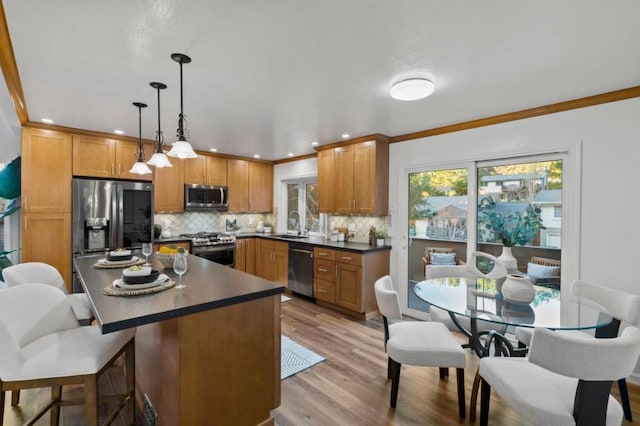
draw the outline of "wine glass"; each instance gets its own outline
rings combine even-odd
[[[175,273],[179,275],[179,284],[175,288],[182,288],[186,287],[182,282],[182,275],[186,272],[188,268],[187,257],[187,253],[176,253],[174,258],[173,269]]]
[[[145,255],[145,262],[144,266],[150,266],[148,259],[149,255],[152,254],[153,250],[152,244],[150,243],[143,243],[142,246],[142,254]]]

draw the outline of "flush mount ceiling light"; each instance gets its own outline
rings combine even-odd
[[[156,82],[151,82],[149,85],[157,90],[158,114],[158,128],[156,132],[155,139],[155,152],[147,164],[158,168],[169,167],[173,167],[166,155],[163,151],[164,140],[163,133],[161,130],[160,115],[160,89],[166,89],[167,87],[164,83]]]
[[[421,99],[427,97],[433,93],[435,89],[435,86],[433,82],[424,78],[412,78],[399,81],[393,84],[390,90],[390,95],[395,99],[405,101],[409,101]]]
[[[178,62],[180,66],[180,110],[177,133],[177,141],[173,143],[171,150],[166,154],[169,156],[176,157],[181,159],[190,158],[197,158],[197,155],[187,140],[190,131],[186,128],[186,117],[183,113],[183,88],[182,65],[190,63],[192,59],[188,56],[180,53],[174,53],[170,55],[174,61]]]
[[[147,107],[145,103],[135,102],[132,104],[137,107],[139,112],[139,136],[137,150],[137,160],[129,171],[129,173],[138,174],[151,174],[152,172],[144,161],[145,161],[144,147],[142,142],[141,129],[141,109]]]

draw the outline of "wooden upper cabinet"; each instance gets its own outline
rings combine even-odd
[[[73,175],[107,178],[146,180],[152,180],[152,175],[129,174],[130,169],[136,161],[137,143],[82,135],[73,135]],[[149,159],[153,153],[153,146],[145,143],[145,159]]]
[[[137,151],[138,145],[136,142],[120,141],[116,141],[116,177],[122,179],[127,179],[149,181],[153,180],[153,174],[147,174],[143,175],[130,173],[128,172],[137,160]],[[153,145],[149,144],[143,144],[143,147],[145,155],[145,161],[149,160],[153,154]],[[150,170],[154,170],[151,166]]]
[[[319,151],[317,156],[318,166],[318,205],[320,213],[335,213],[334,186],[334,149],[329,149],[327,150]]]
[[[249,177],[248,181],[249,207],[249,212],[272,212],[273,183],[273,166],[267,163],[249,162]]]
[[[227,159],[227,183],[229,195],[229,212],[268,212],[272,211],[273,184],[273,164],[235,159]]]
[[[388,167],[389,155],[388,138],[381,135],[375,135],[372,140],[358,141],[333,148],[323,150],[318,153],[318,187],[320,211],[328,213],[349,214],[384,215],[388,214]]]
[[[154,212],[180,212],[184,211],[184,176],[185,160],[174,158],[170,158],[170,162],[172,163],[172,167],[168,168],[155,168],[154,177]]]
[[[354,191],[354,184],[353,180],[354,174],[353,151],[353,145],[335,148],[334,155],[334,205],[335,213],[344,214],[349,214],[353,213]]]
[[[73,176],[87,176],[108,178],[112,178],[116,177],[116,165],[115,161],[116,147],[116,141],[111,139],[74,135],[73,138]]]
[[[224,158],[199,154],[198,158],[185,160],[185,173],[184,180],[186,184],[213,185],[227,186],[227,160]]]
[[[229,212],[245,212],[249,211],[249,195],[248,191],[249,173],[249,162],[244,160],[230,159],[227,162],[227,179],[229,199]]]
[[[60,132],[38,129],[22,128],[22,163],[21,167],[23,200],[22,206],[24,213],[71,213],[72,139],[70,135]]]

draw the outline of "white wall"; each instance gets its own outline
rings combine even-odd
[[[568,206],[563,205],[563,228],[575,228],[577,247],[564,246],[563,254],[576,260],[567,279],[572,280],[577,278],[602,284],[640,295],[640,279],[636,262],[640,231],[638,185],[640,181],[640,98],[627,100],[486,127],[393,144],[390,149],[390,205],[394,229],[398,230],[394,236],[391,260],[391,271],[395,281],[400,283],[401,262],[406,262],[402,246],[402,234],[407,227],[400,218],[403,177],[407,167],[429,164],[515,156],[548,151],[561,151],[571,147],[578,174],[568,177],[575,180],[575,194],[567,194],[580,201],[579,210],[567,215]],[[640,371],[637,367],[632,381],[640,381]]]

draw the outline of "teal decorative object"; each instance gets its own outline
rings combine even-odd
[[[0,172],[0,197],[9,200],[11,200],[19,197],[21,192],[21,157],[17,157],[2,170]]]
[[[21,208],[18,202],[21,191],[21,157],[18,157],[10,162],[5,168],[0,171],[0,197],[9,201],[4,211],[0,212],[0,220],[14,213]],[[10,251],[0,251],[0,278],[2,278],[1,274],[3,269],[12,264],[7,255],[16,250]]]

